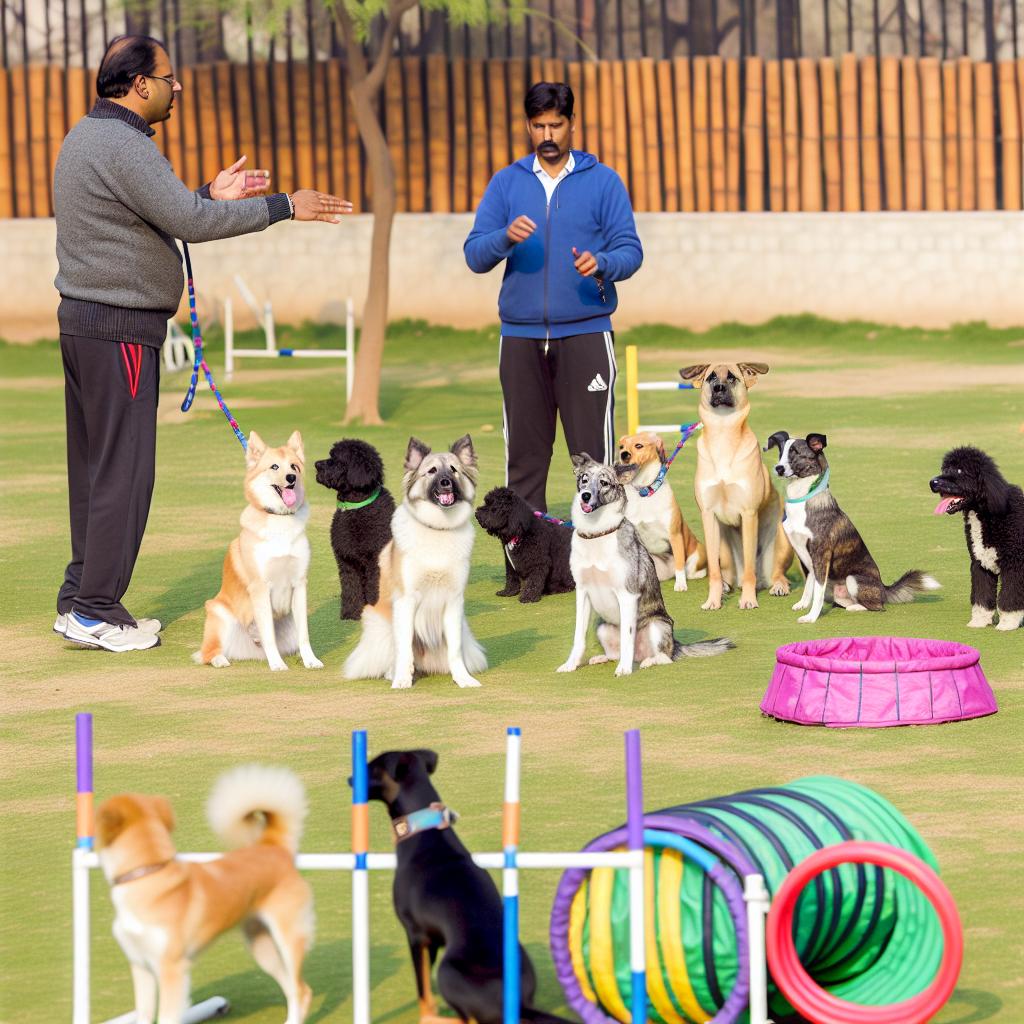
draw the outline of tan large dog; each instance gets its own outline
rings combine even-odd
[[[305,668],[323,668],[310,647],[307,616],[307,576],[311,550],[304,530],[310,513],[303,486],[304,454],[301,433],[294,431],[284,446],[270,449],[255,431],[250,434],[246,455],[245,494],[248,504],[241,516],[241,534],[231,542],[224,563],[221,590],[207,605],[202,649],[193,656],[196,662],[225,668],[232,659],[266,659],[271,670],[287,670],[282,655],[300,653]]]
[[[695,487],[696,502],[701,512],[708,563],[709,595],[702,609],[719,609],[722,603],[723,583],[721,552],[723,543],[730,551],[741,585],[739,608],[757,608],[756,588],[770,585],[770,594],[783,597],[791,590],[785,575],[794,553],[782,527],[783,496],[776,490],[762,458],[760,445],[747,423],[750,407],[747,393],[769,366],[759,363],[693,365],[679,370],[682,378],[701,388],[700,418],[703,426],[697,445],[698,454]]]
[[[425,674],[450,673],[458,687],[479,687],[475,674],[487,668],[486,656],[465,619],[464,601],[474,540],[473,505],[478,474],[476,453],[468,434],[454,442],[448,452],[435,452],[415,438],[410,438],[405,461],[402,502],[392,517],[392,538],[380,553],[380,596],[377,604],[363,608],[361,640],[346,660],[342,674],[349,679],[391,677],[393,689],[412,687],[415,670]]]
[[[170,833],[175,821],[169,802],[162,797],[127,793],[109,798],[97,808],[96,831],[100,862],[109,883],[115,911],[113,933],[130,963],[134,989],[136,1024],[179,1024],[190,1004],[190,972],[194,958],[222,932],[240,923],[245,941],[260,967],[273,977],[285,994],[288,1010],[286,1024],[303,1024],[313,995],[302,977],[302,965],[313,939],[314,921],[311,890],[293,865],[307,808],[303,785],[290,771],[249,764],[220,777],[206,807],[211,827],[228,844],[242,847],[206,864],[178,862]]]
[[[641,540],[653,558],[659,580],[663,581],[674,577],[674,591],[687,591],[687,580],[706,576],[706,550],[686,524],[667,477],[651,491],[667,458],[663,440],[657,433],[643,432],[635,435],[625,435],[619,439],[619,461],[616,467],[619,476],[626,484],[627,502],[626,517],[636,528]]]

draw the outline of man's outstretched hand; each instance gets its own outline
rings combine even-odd
[[[525,240],[532,235],[536,229],[536,225],[530,218],[525,215],[519,215],[507,228],[506,233],[509,240],[512,244],[517,244]]]
[[[578,273],[582,276],[592,276],[597,272],[598,264],[596,259],[590,251],[584,251],[581,255],[578,251],[576,247],[572,247],[572,253],[575,258],[574,265]]]
[[[270,181],[270,171],[263,169],[245,171],[244,166],[248,157],[244,155],[233,164],[219,173],[211,184],[210,189],[211,198],[217,200],[230,200],[250,198],[267,192]]]
[[[294,220],[299,221],[321,221],[331,223],[338,223],[342,214],[350,214],[353,210],[353,204],[349,201],[311,189],[302,189],[291,194],[295,212]]]

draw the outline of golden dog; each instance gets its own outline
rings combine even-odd
[[[643,432],[635,435],[625,435],[619,439],[619,461],[616,467],[618,474],[626,485],[627,497],[626,517],[636,528],[641,540],[653,558],[659,579],[663,581],[675,576],[674,591],[687,591],[687,580],[705,576],[707,563],[705,548],[687,526],[667,477],[653,493],[642,495],[641,489],[650,489],[668,458],[661,436],[652,432]]]
[[[768,471],[762,460],[760,444],[747,423],[750,409],[747,391],[769,367],[763,363],[699,364],[680,369],[680,376],[701,389],[700,417],[703,427],[697,445],[698,453],[694,497],[701,512],[708,563],[709,596],[702,609],[720,609],[723,591],[721,550],[724,542],[730,552],[741,586],[740,609],[757,608],[756,588],[770,585],[770,594],[783,597],[791,590],[785,574],[793,558],[793,550],[782,526],[783,497],[774,487]]]
[[[109,883],[115,911],[114,934],[131,965],[137,1024],[153,1024],[159,996],[159,1024],[179,1024],[190,1003],[190,972],[193,960],[217,935],[241,923],[245,940],[259,966],[278,982],[286,997],[288,1009],[286,1024],[303,1024],[313,995],[302,978],[303,961],[312,943],[314,922],[310,888],[293,865],[307,806],[300,780],[286,770],[248,764],[218,779],[206,809],[211,825],[226,843],[244,846],[206,864],[178,862],[170,833],[174,826],[173,809],[164,797],[125,793],[105,800],[96,811],[96,835],[100,862]]]

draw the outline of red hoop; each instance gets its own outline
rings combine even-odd
[[[773,980],[798,1012],[817,1024],[923,1024],[934,1016],[949,998],[956,984],[963,958],[963,929],[953,897],[935,872],[921,860],[908,852],[886,844],[860,841],[848,841],[824,848],[812,854],[791,870],[775,895],[767,921],[766,941],[769,969]],[[827,870],[846,863],[865,863],[893,869],[906,877],[920,889],[935,909],[943,932],[944,948],[943,958],[932,982],[920,993],[902,1002],[881,1006],[865,1006],[840,999],[819,986],[803,968],[796,951],[792,932],[795,907],[801,891],[813,878]]]

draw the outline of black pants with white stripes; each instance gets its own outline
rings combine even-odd
[[[614,453],[614,390],[616,375],[613,332],[569,336],[550,340],[503,336],[500,341],[499,374],[503,393],[506,452],[506,483],[536,510],[547,511],[546,486],[556,432],[556,414],[560,417],[570,455],[584,451],[595,458],[609,463]],[[569,474],[572,468],[567,459],[557,470]]]

